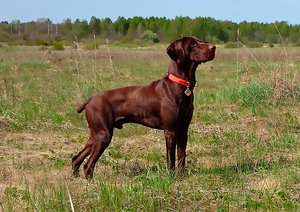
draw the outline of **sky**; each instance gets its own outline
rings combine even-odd
[[[54,23],[60,23],[69,17],[73,22],[77,19],[89,21],[92,16],[102,19],[109,17],[114,22],[120,15],[127,19],[136,16],[140,16],[144,18],[151,17],[165,17],[169,19],[173,19],[177,16],[189,17],[193,19],[196,17],[210,17],[217,20],[228,21],[239,23],[245,20],[248,22],[272,23],[276,21],[285,21],[293,25],[300,24],[300,0],[204,0],[114,0],[0,0],[0,21],[8,21],[9,23],[15,20],[20,20],[21,23],[35,21],[40,18],[48,18]]]

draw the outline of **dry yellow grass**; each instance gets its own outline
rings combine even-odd
[[[70,210],[69,190],[76,211],[103,211],[121,210],[128,211],[132,210],[197,211],[281,210],[299,210],[299,145],[298,138],[300,118],[299,113],[299,52],[289,49],[288,58],[278,49],[259,49],[252,52],[264,69],[263,71],[244,50],[234,50],[218,49],[216,59],[210,63],[202,64],[197,71],[197,79],[201,85],[195,91],[195,111],[189,134],[186,175],[182,178],[170,175],[165,167],[165,144],[163,132],[129,124],[121,130],[116,130],[111,144],[97,163],[94,181],[88,182],[83,178],[82,168],[80,178],[72,177],[71,157],[86,144],[88,131],[84,116],[76,114],[76,107],[88,97],[103,90],[129,85],[146,83],[164,76],[168,66],[168,58],[162,49],[132,50],[134,49],[110,48],[110,54],[113,64],[113,73],[106,47],[91,51],[67,49],[63,52],[41,52],[31,48],[16,47],[18,51],[1,49],[0,80],[7,79],[0,86],[0,202],[7,211],[43,210],[48,207],[53,210]],[[268,96],[261,95],[270,90],[273,94]]]

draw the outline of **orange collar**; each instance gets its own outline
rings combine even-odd
[[[188,88],[190,88],[192,83],[190,82],[192,81],[189,81],[179,78],[174,75],[169,73],[168,71],[166,74],[166,77],[172,81],[185,86]]]

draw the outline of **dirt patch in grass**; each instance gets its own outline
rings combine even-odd
[[[71,163],[68,155],[76,149],[76,145],[69,142],[61,135],[51,133],[38,133],[38,134],[27,132],[14,133],[8,132],[2,132],[0,136],[3,138],[0,144],[1,159],[2,167],[0,177],[0,186],[2,189],[8,186],[16,186],[25,182],[29,182],[33,181],[37,178],[43,178],[46,174],[53,182],[62,176],[66,176],[70,175],[71,171],[70,169],[61,169],[60,166]]]

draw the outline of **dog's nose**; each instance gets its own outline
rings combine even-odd
[[[209,48],[211,49],[209,50],[215,50],[216,48],[216,46],[212,44],[211,44]]]

